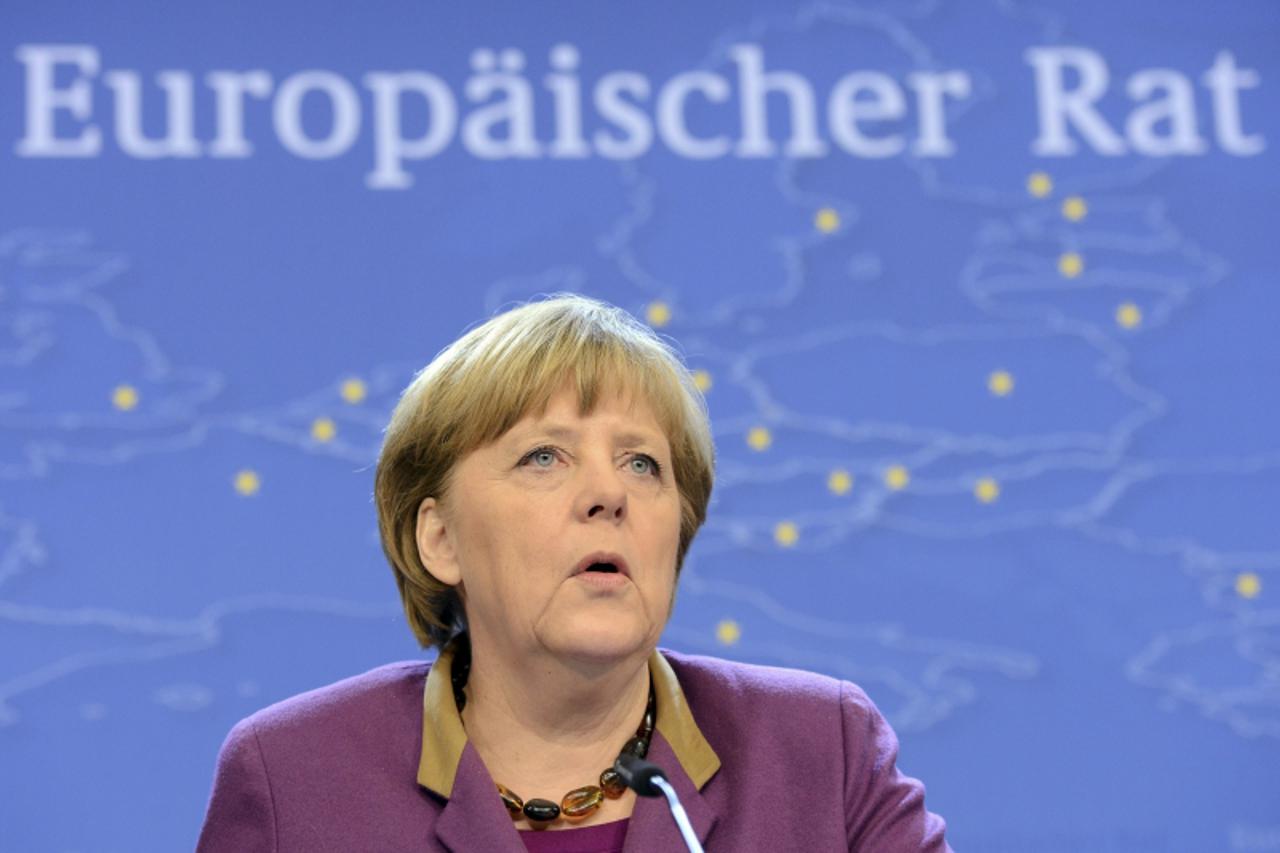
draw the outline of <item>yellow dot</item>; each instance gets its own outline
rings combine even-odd
[[[754,450],[759,451],[763,451],[769,448],[772,442],[772,437],[768,428],[762,426],[753,427],[748,433],[746,440],[748,445]]]
[[[356,404],[364,400],[367,394],[367,390],[365,384],[362,380],[356,378],[352,378],[344,381],[341,386],[340,393],[345,402],[352,404]]]
[[[709,372],[705,370],[700,369],[693,372],[693,381],[698,390],[704,393],[704,394],[710,390],[713,384],[712,378]]]
[[[998,396],[1006,396],[1012,393],[1015,384],[1013,376],[1008,372],[1004,370],[996,370],[989,374],[987,382],[987,386],[991,394]]]
[[[721,644],[728,646],[736,644],[740,638],[741,634],[741,629],[738,623],[731,619],[726,619],[719,622],[716,627],[716,637]]]
[[[784,521],[779,523],[775,526],[774,533],[774,540],[781,546],[786,547],[790,547],[795,544],[799,537],[799,532],[797,526],[792,522],[788,521]]]
[[[1141,311],[1137,305],[1131,302],[1122,303],[1116,310],[1115,317],[1117,323],[1122,327],[1128,329],[1132,329],[1138,326],[1142,320],[1142,315]]]
[[[910,474],[904,466],[896,465],[889,467],[885,473],[884,480],[885,484],[892,490],[900,490],[906,487],[910,480]]]
[[[656,327],[661,327],[665,326],[670,322],[671,316],[671,309],[666,303],[659,301],[648,304],[646,311],[646,318],[650,325]]]
[[[137,406],[139,399],[139,393],[135,387],[128,385],[119,385],[113,391],[112,398],[112,402],[115,407],[120,410],[125,411],[131,410]]]
[[[1033,173],[1028,177],[1027,184],[1027,190],[1033,196],[1040,198],[1047,196],[1052,190],[1052,181],[1050,177],[1046,172],[1038,171]]]
[[[823,233],[828,234],[832,233],[838,229],[840,224],[840,218],[839,214],[835,209],[828,207],[824,207],[817,211],[815,215],[814,222],[816,228]]]
[[[1064,217],[1069,220],[1075,222],[1084,219],[1087,213],[1087,205],[1084,199],[1078,196],[1070,196],[1063,201],[1061,209]]]
[[[1235,584],[1236,592],[1243,598],[1252,599],[1258,596],[1261,590],[1261,581],[1258,575],[1250,572],[1251,573],[1243,573],[1237,576]]]
[[[312,424],[311,429],[312,438],[320,442],[327,442],[331,440],[335,437],[337,431],[335,422],[331,419],[327,417],[317,418]]]
[[[234,482],[234,487],[241,495],[250,496],[256,494],[260,488],[260,480],[258,475],[254,470],[245,469],[237,472]]]
[[[1068,252],[1061,255],[1058,262],[1058,268],[1061,275],[1067,278],[1074,278],[1080,275],[1084,267],[1083,259],[1078,253],[1072,252]]]
[[[1000,488],[997,482],[993,478],[985,477],[978,480],[975,485],[974,492],[975,497],[982,503],[992,503],[997,499],[1000,493]]]
[[[843,495],[849,492],[853,484],[853,476],[847,471],[843,469],[837,469],[830,472],[827,481],[827,487],[834,494],[839,495]]]

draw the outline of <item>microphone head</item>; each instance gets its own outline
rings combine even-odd
[[[641,796],[652,797],[660,796],[662,792],[652,783],[655,777],[666,778],[664,773],[660,768],[653,764],[629,754],[623,754],[615,761],[614,768],[620,774],[627,786],[634,790]]]

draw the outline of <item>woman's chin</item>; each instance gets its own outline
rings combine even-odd
[[[546,639],[544,644],[558,656],[563,658],[606,662],[619,661],[643,652],[647,654],[655,643],[650,632],[641,625],[615,619],[590,618],[584,615],[557,626]]]

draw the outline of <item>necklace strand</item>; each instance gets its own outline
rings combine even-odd
[[[568,791],[558,804],[549,800],[536,798],[526,801],[502,784],[496,783],[499,796],[513,819],[526,818],[538,828],[563,817],[570,821],[581,820],[599,809],[605,798],[618,799],[625,793],[626,785],[618,771],[612,766],[602,771],[596,785],[588,785]],[[652,680],[650,680],[648,699],[644,716],[634,735],[620,750],[619,757],[629,754],[639,758],[646,758],[656,718],[656,704]],[[466,703],[464,688],[468,681],[471,663],[469,639],[463,636],[458,644],[452,664],[451,679],[456,706],[460,715]]]

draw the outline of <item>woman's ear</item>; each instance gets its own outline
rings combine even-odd
[[[441,506],[435,497],[427,497],[419,505],[416,524],[416,540],[419,556],[423,564],[433,577],[448,586],[456,586],[462,581],[451,528],[447,523]]]

